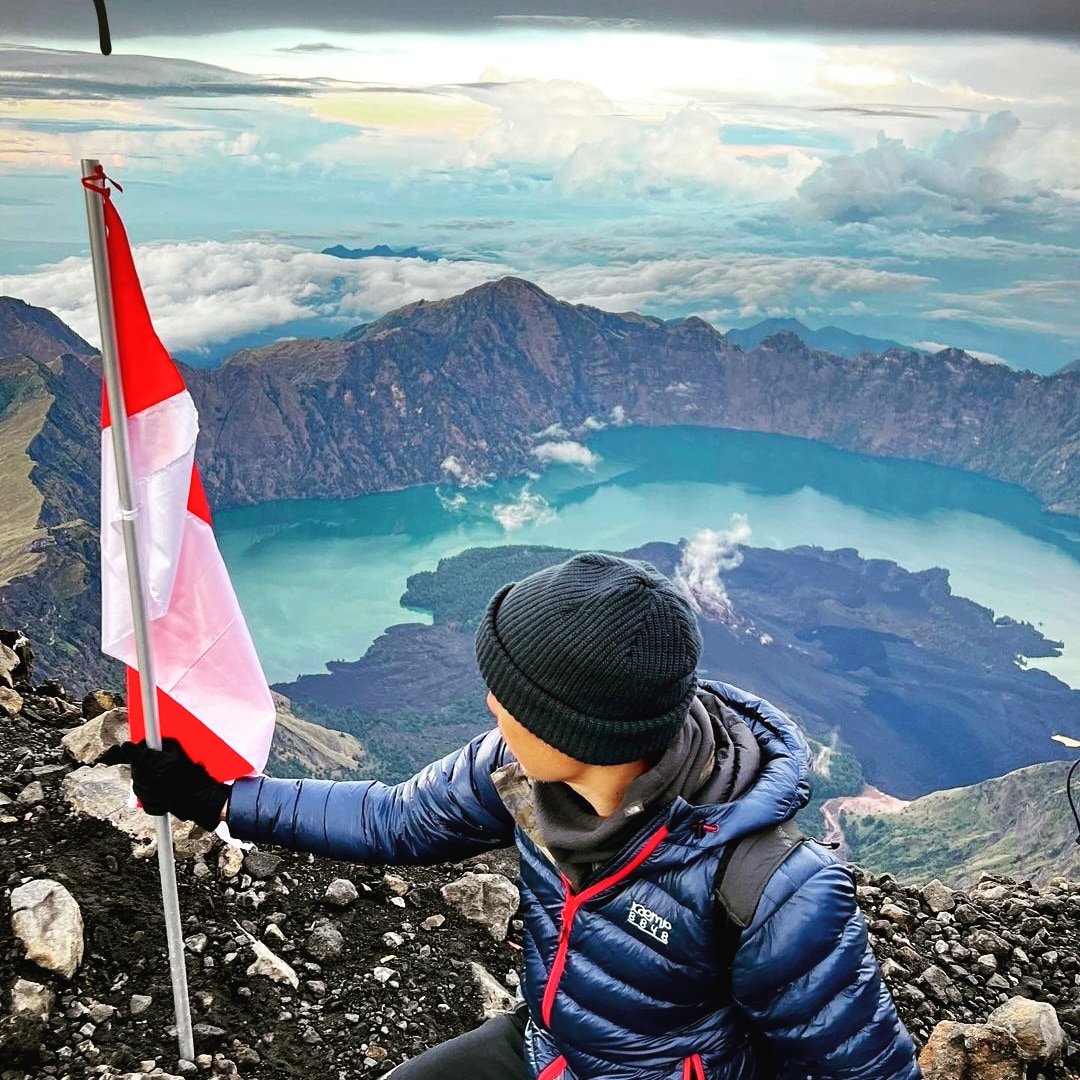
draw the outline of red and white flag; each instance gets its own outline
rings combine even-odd
[[[151,649],[162,738],[173,737],[218,780],[227,781],[262,770],[268,757],[275,717],[273,701],[214,536],[209,509],[195,462],[198,415],[181,376],[153,329],[122,222],[110,199],[104,198],[107,250],[121,378],[127,415],[141,571],[150,622]],[[102,562],[102,650],[128,664],[128,701],[131,738],[137,741],[145,735],[137,656],[107,394],[103,396],[101,544]]]

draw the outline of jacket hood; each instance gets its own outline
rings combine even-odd
[[[679,798],[671,808],[670,826],[673,830],[684,822],[688,825],[707,824],[717,826],[716,840],[726,842],[737,837],[787,821],[808,803],[811,793],[812,754],[808,742],[793,720],[769,702],[724,682],[701,680],[701,687],[713,693],[748,725],[761,750],[761,767],[754,782],[740,797],[729,803],[693,806]]]

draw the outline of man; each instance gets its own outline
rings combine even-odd
[[[524,1007],[417,1057],[393,1070],[399,1080],[709,1080],[748,1080],[758,1077],[912,1080],[920,1076],[912,1041],[899,1019],[870,947],[851,876],[829,853],[814,843],[796,843],[756,889],[744,929],[734,924],[717,893],[743,837],[761,836],[793,817],[809,798],[810,750],[793,722],[770,704],[723,683],[698,681],[700,630],[687,596],[647,563],[588,552],[503,587],[493,597],[476,634],[476,653],[497,727],[402,784],[249,778],[220,786],[173,745],[161,753],[128,744],[135,790],[149,813],[172,812],[210,827],[221,817],[239,838],[361,862],[416,864],[455,860],[517,841],[521,854]]]

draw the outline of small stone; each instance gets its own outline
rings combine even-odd
[[[244,853],[241,849],[230,845],[224,845],[218,859],[219,872],[222,878],[231,879],[239,873],[243,865]]]
[[[344,938],[340,931],[330,925],[322,925],[316,927],[304,944],[304,952],[315,960],[322,961],[333,959],[340,955],[344,945]]]
[[[382,937],[382,941],[384,945],[390,948],[400,948],[404,943],[404,938],[396,932],[391,931],[386,933]]]
[[[409,883],[404,879],[397,875],[390,873],[386,873],[382,880],[392,894],[396,896],[403,896],[409,891],[410,887]]]
[[[936,914],[944,912],[952,912],[956,906],[956,902],[953,896],[953,891],[946,886],[938,879],[933,879],[922,891],[923,898],[930,909]]]
[[[12,993],[12,1015],[27,1014],[47,1020],[55,1002],[55,992],[43,984],[20,978],[16,980]]]
[[[435,914],[423,920],[420,925],[424,930],[432,930],[440,928],[445,922],[445,916],[441,914]]]
[[[184,943],[186,948],[197,955],[201,955],[204,953],[208,943],[208,938],[206,934],[202,933],[198,933],[190,936],[184,939]]]
[[[43,801],[45,796],[44,789],[40,781],[33,781],[25,786],[20,792],[15,799],[15,805],[34,805]]]
[[[283,860],[281,856],[270,852],[252,851],[243,857],[242,866],[244,871],[254,880],[266,881],[276,874]]]
[[[86,720],[90,720],[103,713],[124,705],[123,699],[109,691],[101,689],[96,689],[86,694],[82,700],[81,707],[82,716]]]
[[[358,890],[353,882],[344,878],[337,878],[330,883],[324,895],[324,899],[327,903],[337,907],[347,907],[358,899]]]
[[[381,965],[375,967],[373,973],[375,980],[381,983],[385,983],[396,976],[397,972],[393,969]]]

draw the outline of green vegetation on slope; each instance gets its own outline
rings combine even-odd
[[[30,369],[33,362],[19,358],[6,360],[0,370],[0,503],[5,509],[0,525],[0,586],[16,577],[34,572],[44,557],[31,549],[32,542],[46,533],[38,527],[43,503],[43,495],[31,481],[30,476],[34,463],[27,452],[31,442],[41,429],[52,400],[32,370],[16,371],[19,367]]]
[[[1080,877],[1080,848],[1075,841],[1075,826],[1064,790],[1069,763],[1049,762],[1031,766],[979,784],[936,792],[913,801],[899,815],[842,814],[842,824],[852,860],[874,872],[890,872],[903,882],[923,884],[936,877],[955,888],[971,887],[983,874],[1004,875],[1041,884],[1056,876]]]

